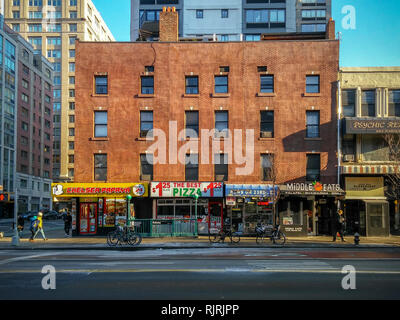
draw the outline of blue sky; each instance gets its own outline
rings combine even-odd
[[[400,20],[398,15],[400,11],[400,0],[332,0],[332,15],[336,23],[336,31],[341,33],[340,66],[344,67],[349,66],[400,66]],[[92,0],[112,32],[117,41],[130,41],[130,0]],[[346,6],[353,6],[355,15],[355,29],[347,29],[346,24],[349,11],[342,13],[342,9]]]

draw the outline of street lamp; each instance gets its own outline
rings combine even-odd
[[[127,204],[127,208],[126,212],[127,211],[126,224],[127,228],[129,226],[130,210],[130,202],[132,198],[132,196],[131,195],[127,195],[126,198]]]
[[[197,226],[198,228],[197,223],[198,223],[197,216],[197,208],[199,195],[197,193],[194,195],[195,205],[195,226],[196,234],[198,233]]]

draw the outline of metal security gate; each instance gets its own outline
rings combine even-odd
[[[135,225],[135,231],[139,233],[144,237],[197,237],[198,234],[197,221],[196,219],[135,219],[130,221],[130,225]]]

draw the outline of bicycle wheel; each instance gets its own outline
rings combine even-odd
[[[238,233],[234,232],[233,234],[232,232],[230,239],[231,239],[231,243],[239,243],[240,241],[240,235]]]
[[[130,233],[128,236],[128,243],[133,246],[138,245],[142,242],[142,236],[138,233]]]
[[[278,234],[273,237],[273,240],[274,244],[278,244],[282,245],[285,244],[286,240],[286,237],[284,233],[280,231],[279,230]]]
[[[107,244],[110,246],[114,246],[118,245],[119,241],[119,233],[114,231],[107,233]]]
[[[265,234],[257,233],[256,238],[256,242],[257,244],[261,244],[263,243],[265,238]]]
[[[215,243],[220,242],[221,238],[221,231],[217,229],[212,229],[216,232],[210,232],[209,230],[209,240],[211,243]]]

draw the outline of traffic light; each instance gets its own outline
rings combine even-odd
[[[0,202],[8,202],[9,200],[9,194],[5,193],[6,194],[2,193],[4,194],[0,194]]]

